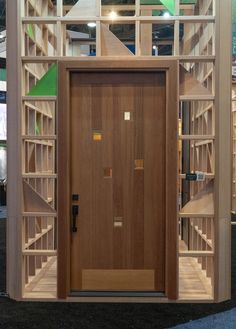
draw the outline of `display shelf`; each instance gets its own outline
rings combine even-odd
[[[179,95],[180,111],[179,115],[180,129],[178,138],[179,180],[176,184],[179,197],[178,203],[179,213],[176,222],[179,226],[180,237],[187,247],[177,255],[180,261],[181,272],[195,264],[196,275],[206,278],[207,294],[200,294],[207,300],[221,301],[229,297],[228,281],[229,256],[225,257],[229,251],[226,236],[227,229],[222,229],[223,218],[227,218],[229,186],[225,182],[226,188],[223,196],[220,192],[220,186],[228,179],[229,159],[226,152],[229,148],[227,140],[228,135],[227,96],[219,84],[227,85],[227,78],[223,66],[227,64],[227,38],[223,31],[229,31],[226,15],[220,15],[222,8],[229,11],[229,1],[209,0],[197,0],[195,4],[185,4],[178,0],[173,1],[175,7],[164,6],[162,2],[147,5],[143,1],[136,0],[134,4],[101,5],[99,0],[82,0],[75,2],[74,6],[69,6],[62,0],[53,1],[49,0],[26,0],[17,2],[17,9],[13,6],[9,12],[14,14],[15,29],[18,33],[14,43],[18,48],[15,55],[11,54],[18,66],[19,93],[14,94],[18,126],[12,134],[12,143],[18,143],[14,149],[20,149],[17,153],[19,166],[16,174],[12,168],[9,191],[16,191],[13,179],[18,183],[17,191],[23,190],[24,202],[18,197],[16,207],[9,212],[11,223],[17,218],[17,231],[21,237],[14,238],[15,247],[20,240],[21,249],[16,260],[10,262],[9,268],[17,267],[20,284],[15,287],[13,283],[15,277],[12,273],[9,281],[12,288],[10,294],[13,298],[32,297],[57,298],[55,288],[53,294],[45,292],[42,284],[38,292],[31,292],[51,267],[52,257],[57,263],[57,232],[60,224],[57,220],[57,143],[58,130],[57,123],[58,92],[57,88],[58,76],[57,61],[89,60],[81,56],[83,43],[68,35],[72,24],[79,33],[79,24],[84,26],[89,22],[96,22],[96,31],[92,43],[87,42],[88,51],[87,55],[94,55],[90,60],[125,60],[130,58],[134,61],[141,58],[179,61]],[[153,32],[156,25],[172,26],[173,32],[169,41],[170,50],[164,53],[161,42],[157,40],[158,56],[153,56]],[[113,30],[114,24],[123,27],[130,24],[134,30],[132,44],[135,49],[133,54]],[[198,172],[203,173],[203,181],[187,181],[187,174]],[[233,187],[232,210],[236,212],[236,175],[232,181]],[[198,299],[197,292],[189,291],[185,282],[185,296],[190,296],[193,301]],[[233,155],[234,173],[236,172],[236,139],[235,135]],[[114,23],[109,14],[111,9],[120,12]],[[167,19],[159,13],[168,10],[173,14]],[[233,118],[236,122],[236,103],[233,99]],[[16,86],[12,78],[10,86],[12,96]],[[222,171],[223,161],[227,168],[227,172]],[[54,289],[57,275],[54,270]],[[129,15],[124,16],[124,11],[130,11]],[[72,48],[76,56],[72,57]],[[236,90],[233,85],[235,100]],[[22,227],[19,223],[22,218]]]

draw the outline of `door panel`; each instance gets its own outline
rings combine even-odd
[[[71,282],[70,286],[72,291],[89,290],[149,290],[165,292],[165,228],[166,220],[165,216],[166,202],[165,198],[166,162],[166,77],[164,72],[142,73],[113,72],[109,73],[87,73],[71,73],[70,97],[71,139],[71,174],[70,178],[71,194],[79,194],[79,200],[76,204],[81,208],[77,220],[77,232],[71,234]]]

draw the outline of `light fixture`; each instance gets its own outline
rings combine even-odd
[[[96,23],[94,22],[90,22],[86,25],[91,28],[92,28],[96,27]]]
[[[109,14],[109,17],[113,20],[115,20],[116,19],[118,15],[117,16],[117,12],[113,11],[112,10]]]
[[[168,12],[164,12],[163,17],[168,18],[170,17],[170,13]]]
[[[0,31],[0,40],[1,40],[5,39],[5,37]]]

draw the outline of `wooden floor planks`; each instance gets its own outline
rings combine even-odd
[[[212,289],[211,286],[210,279],[206,278],[204,273],[195,259],[191,257],[186,258],[180,258],[179,263],[179,301],[197,300],[201,300],[212,301],[212,297],[211,293]],[[25,290],[24,298],[29,299],[53,299],[57,298],[57,286],[56,282],[57,274],[57,262],[56,257],[52,257],[46,266],[37,274],[26,287]]]

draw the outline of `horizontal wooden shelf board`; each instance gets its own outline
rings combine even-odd
[[[56,140],[57,138],[57,136],[55,135],[23,135],[22,138],[24,140],[34,141],[35,140],[39,141],[42,140]]]
[[[159,22],[157,23],[169,24],[178,21],[182,23],[215,23],[215,16],[171,16],[167,18],[163,16],[118,16],[115,20],[107,16],[91,16],[87,17],[75,16],[53,17],[54,16],[48,17],[22,17],[22,24],[55,24],[59,22],[66,24],[81,24],[93,21],[100,22],[104,22],[112,24],[119,24],[130,23],[128,24],[134,23],[137,21],[145,23],[145,22],[149,23],[153,22],[154,23]]]
[[[22,59],[22,63],[43,63],[45,62],[50,63],[54,63],[58,61],[69,60],[69,61],[74,60],[74,61],[79,59],[80,60],[83,58],[81,57],[62,56],[22,56],[21,61]],[[178,60],[181,62],[214,62],[215,60],[215,56],[198,56],[184,55],[181,55],[177,56],[158,56],[158,59],[163,60],[161,59],[165,60],[169,58]],[[138,56],[134,55],[135,58],[145,58],[148,56]],[[156,59],[156,57],[151,57],[150,55],[149,59],[153,58]],[[99,59],[97,56],[96,60]],[[103,59],[105,58],[100,58],[101,59],[105,60]]]
[[[55,217],[53,218],[57,217],[57,213],[55,212],[52,213],[48,212],[22,212],[22,216],[24,217],[28,217],[32,218],[37,217]]]
[[[22,100],[25,101],[55,101],[57,100],[57,96],[22,96]]]
[[[181,212],[180,214],[179,212],[179,218],[190,218],[188,219],[197,218],[214,218],[215,214],[213,213],[185,213]]]
[[[46,250],[30,249],[26,249],[22,250],[22,255],[25,256],[55,256],[57,255],[57,251],[55,250]]]
[[[208,179],[212,179],[216,176],[215,175],[214,173],[203,173],[205,174],[205,178]],[[179,178],[184,179],[186,179],[186,174],[181,174],[180,173]]]
[[[208,95],[210,96],[206,95],[180,95],[179,99],[181,100],[179,101],[213,101],[215,100],[215,96],[213,95]]]
[[[180,252],[179,253],[179,257],[212,257],[214,256],[214,252],[212,251],[182,251]]]
[[[37,178],[35,179],[40,178],[55,179],[57,178],[57,174],[47,173],[24,173],[23,175],[22,173],[22,178],[29,178],[27,179],[33,178]]]
[[[181,140],[214,140],[215,138],[215,136],[213,135],[180,135],[179,138]]]

